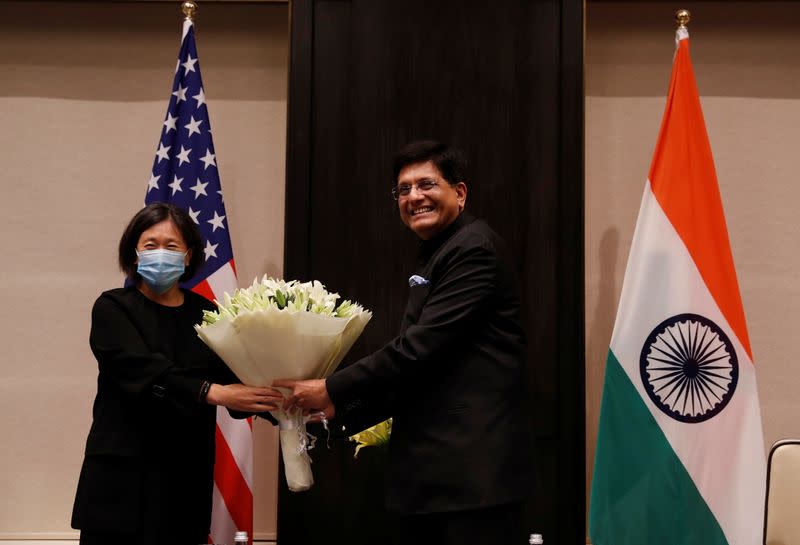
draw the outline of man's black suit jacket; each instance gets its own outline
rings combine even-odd
[[[391,406],[375,413],[370,424],[389,415],[394,418],[389,450],[387,494],[387,509],[404,514],[416,514],[475,509],[523,500],[530,492],[532,467],[529,423],[525,407],[526,381],[525,340],[519,317],[519,300],[512,262],[500,237],[483,221],[462,213],[446,230],[431,240],[422,242],[416,284],[410,287],[408,302],[400,334],[380,350],[331,375],[327,380],[328,393],[347,423],[347,408],[369,399],[368,407],[392,399]]]

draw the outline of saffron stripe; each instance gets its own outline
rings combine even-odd
[[[649,178],[654,195],[686,246],[711,294],[744,347],[751,361],[753,357],[730,246],[714,163],[689,54],[689,38],[680,40],[672,73],[665,111],[650,171]]]

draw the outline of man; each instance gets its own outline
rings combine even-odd
[[[422,141],[409,144],[397,155],[394,172],[397,185],[393,188],[401,220],[421,239],[419,265],[409,280],[409,298],[400,334],[381,349],[322,380],[274,382],[293,391],[286,403],[310,411],[322,411],[343,421],[353,433],[390,416],[394,417],[389,452],[386,502],[388,510],[399,515],[398,543],[475,544],[498,545],[523,543],[522,505],[531,488],[531,457],[528,422],[524,406],[526,378],[524,333],[519,320],[519,303],[512,263],[502,240],[488,225],[464,212],[467,195],[462,154],[438,142]],[[372,419],[359,420],[368,410]]]

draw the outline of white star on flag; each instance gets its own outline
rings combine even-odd
[[[211,257],[217,257],[215,251],[218,246],[218,244],[211,244],[210,240],[206,240],[206,247],[205,245],[204,252],[206,261]]]
[[[207,149],[206,155],[200,159],[205,165],[204,170],[211,166],[217,167],[215,160],[215,154],[211,154],[210,149]]]
[[[151,174],[150,178],[148,182],[148,192],[153,189],[158,189],[158,181],[161,176],[160,175],[156,176],[152,174]]]
[[[173,117],[168,111],[167,115],[167,119],[163,123],[166,128],[165,134],[168,134],[170,130],[176,130],[176,123],[179,117]]]
[[[197,105],[196,107],[198,108],[205,103],[205,97],[203,88],[201,87],[198,94],[191,97],[197,100]]]
[[[193,59],[190,53],[189,55],[188,53],[186,62],[182,63],[187,72],[195,72],[195,70],[194,66],[197,62],[197,58]]]
[[[168,160],[169,158],[168,152],[172,146],[164,146],[163,143],[159,143],[159,148],[156,153],[156,155],[158,158],[158,164],[163,160]]]
[[[201,210],[194,211],[191,207],[189,207],[188,212],[191,218],[195,223],[195,224],[199,225],[199,221],[198,219],[199,215],[201,212]]]
[[[193,190],[195,193],[195,200],[201,195],[207,196],[205,188],[209,183],[204,183],[198,178],[196,184],[189,189]]]
[[[177,90],[172,93],[172,95],[177,97],[176,105],[182,101],[186,101],[186,93],[188,89],[188,85],[187,87],[181,87],[179,83]]]
[[[185,149],[182,145],[181,147],[181,151],[180,153],[176,155],[179,160],[179,166],[180,166],[185,162],[190,162],[189,157],[189,153],[193,150],[189,149]]]
[[[215,210],[214,213],[214,217],[206,222],[213,225],[212,232],[215,232],[217,228],[225,229],[223,222],[226,216],[219,216]]]
[[[176,192],[181,191],[182,191],[181,184],[183,180],[183,178],[178,178],[175,174],[174,177],[173,181],[169,184],[168,185],[172,190],[172,195],[175,195]]]
[[[201,119],[196,121],[192,115],[190,123],[184,126],[188,131],[187,137],[191,137],[193,133],[201,134],[201,131],[199,129],[200,124],[204,121]]]

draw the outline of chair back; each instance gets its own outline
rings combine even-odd
[[[764,545],[795,545],[800,544],[800,440],[796,439],[777,441],[770,450],[768,463],[764,539]]]

